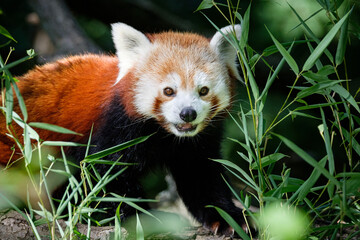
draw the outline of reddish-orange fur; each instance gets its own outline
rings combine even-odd
[[[113,56],[99,55],[84,55],[71,57],[38,67],[21,77],[20,76],[18,85],[23,96],[28,109],[29,122],[42,122],[54,124],[73,130],[84,135],[68,135],[37,129],[36,129],[40,136],[44,140],[52,140],[85,142],[92,125],[100,121],[102,107],[108,105],[110,100],[113,99],[116,91],[123,84],[113,85],[118,74],[117,57]],[[2,133],[7,132],[5,122],[5,117],[0,115],[0,156],[0,163],[7,164],[12,152],[10,148],[15,145],[14,141]],[[23,129],[19,127],[16,123],[12,124],[18,137],[22,135]],[[15,104],[14,111],[20,114],[19,106]],[[20,157],[18,148],[13,159]],[[131,112],[131,105],[127,110]],[[125,89],[131,89],[130,86]]]

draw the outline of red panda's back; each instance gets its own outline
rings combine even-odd
[[[41,122],[55,124],[72,130],[82,134],[87,138],[87,134],[91,128],[92,124],[98,122],[102,111],[102,107],[107,105],[112,97],[114,84],[118,73],[117,59],[115,56],[97,55],[90,55],[76,56],[67,58],[35,68],[19,78],[18,85],[26,104],[29,118],[28,122]],[[14,141],[5,135],[6,131],[5,118],[2,114],[0,117],[0,163],[7,164],[12,152],[10,148],[14,145]],[[41,139],[48,140],[77,141],[81,141],[82,136],[60,134],[37,129]],[[13,123],[17,135],[21,137],[22,129]],[[15,105],[14,111],[20,114],[19,106]],[[21,155],[17,155],[12,159],[16,159]]]

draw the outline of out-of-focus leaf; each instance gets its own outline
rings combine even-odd
[[[212,7],[213,7],[214,4],[212,0],[203,0],[195,11],[196,12],[202,10],[208,9]]]
[[[9,39],[10,39],[15,42],[17,42],[12,36],[5,28],[0,25],[0,34],[4,36]]]

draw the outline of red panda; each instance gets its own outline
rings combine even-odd
[[[226,38],[233,34],[239,39],[241,30],[239,25],[224,27],[210,39],[191,33],[167,32],[146,35],[123,23],[112,24],[112,34],[117,56],[89,54],[69,57],[37,67],[19,78],[18,86],[28,108],[29,122],[42,122],[55,124],[75,131],[83,135],[68,135],[41,130],[37,130],[43,140],[59,140],[86,143],[89,137],[92,126],[94,127],[90,152],[93,153],[132,139],[154,133],[147,141],[118,153],[110,155],[108,159],[117,160],[123,154],[122,161],[139,163],[133,167],[128,169],[117,180],[106,187],[108,191],[129,197],[141,197],[143,193],[138,178],[155,165],[160,165],[167,169],[174,178],[179,193],[188,209],[199,222],[216,232],[229,234],[232,230],[214,209],[204,207],[211,204],[228,212],[239,224],[244,225],[243,213],[233,204],[231,193],[221,176],[223,172],[222,166],[210,160],[220,158],[220,148],[222,121],[211,121],[226,111],[231,104],[234,80],[240,78],[236,65],[236,52]],[[13,142],[6,134],[5,118],[0,115],[0,163],[7,164],[13,153]],[[83,159],[85,149],[67,149],[67,153],[79,161]],[[131,214],[131,210],[123,209],[124,216]],[[19,155],[17,149],[12,158],[16,159]],[[21,135],[21,128],[14,126],[16,131]],[[20,112],[19,107],[15,105],[14,112]],[[103,166],[99,171],[105,173],[107,169]],[[117,202],[111,206],[115,212]]]

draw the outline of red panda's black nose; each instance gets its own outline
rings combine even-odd
[[[184,107],[180,113],[180,117],[183,121],[187,122],[191,122],[195,120],[197,116],[197,114],[195,110],[191,107],[185,107],[185,109]]]

